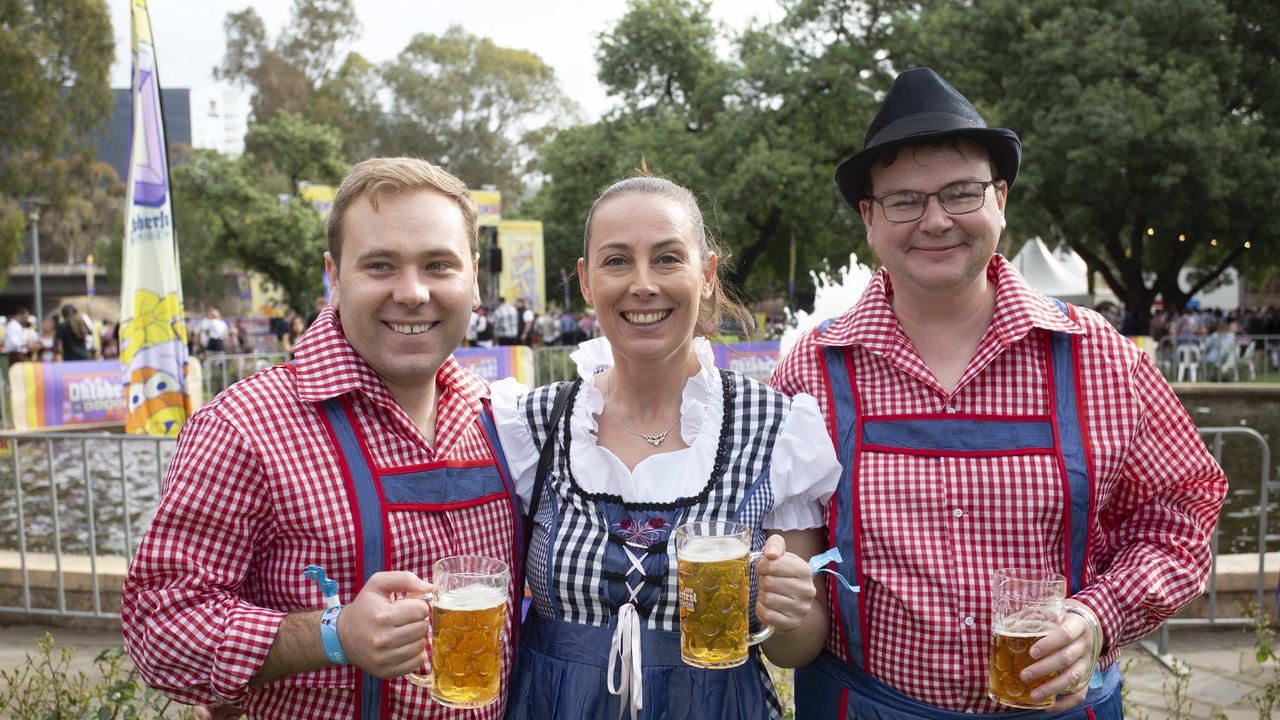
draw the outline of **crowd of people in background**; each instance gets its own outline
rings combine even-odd
[[[1172,365],[1181,346],[1193,346],[1199,350],[1199,360],[1206,372],[1206,379],[1239,379],[1238,372],[1224,373],[1223,369],[1238,361],[1252,357],[1259,371],[1263,363],[1271,370],[1280,368],[1280,307],[1274,306],[1241,308],[1230,310],[1200,307],[1194,303],[1180,312],[1158,309],[1151,318],[1149,334],[1156,343],[1161,357]],[[1247,354],[1252,346],[1252,356]]]
[[[534,311],[522,297],[511,302],[509,298],[500,298],[497,304],[491,307],[482,307],[472,312],[464,344],[468,346],[485,347],[517,345],[534,346],[572,346],[600,335],[594,310],[573,311],[551,304],[545,313],[540,314]]]
[[[10,365],[20,362],[52,362],[114,358],[118,356],[118,322],[97,322],[87,313],[69,303],[39,320],[26,307],[20,306],[7,317],[0,316],[0,321],[4,327],[4,353]]]

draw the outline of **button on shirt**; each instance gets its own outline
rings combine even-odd
[[[244,709],[254,718],[353,718],[359,673],[354,666],[330,667],[285,678],[250,691],[246,684],[260,668],[286,612],[324,607],[321,591],[301,574],[307,564],[322,565],[337,583],[341,601],[351,602],[357,584],[356,529],[337,455],[328,438],[319,402],[347,394],[374,464],[382,468],[418,465],[442,460],[485,461],[492,456],[477,420],[488,385],[449,358],[435,376],[439,389],[435,447],[430,447],[375,373],[342,336],[334,309],[326,308],[296,346],[296,374],[283,364],[263,371],[218,396],[188,421],[166,473],[163,501],[140,546],[124,589],[122,615],[125,640],[144,681],[185,703],[228,702]],[[426,580],[434,560],[459,553],[506,557],[514,531],[509,510],[496,522],[491,512],[473,508],[445,517],[435,513],[389,512],[391,547],[387,568],[412,571]],[[427,692],[402,678],[390,682],[391,718],[497,718],[503,701],[480,710],[453,710],[429,701]],[[503,667],[510,670],[510,647]]]
[[[1076,371],[1082,388],[1082,419],[1094,498],[1084,588],[1074,596],[1096,612],[1104,629],[1104,667],[1114,661],[1121,647],[1153,630],[1168,616],[1202,592],[1211,561],[1210,541],[1227,483],[1178,400],[1146,354],[1092,311],[1078,309],[1073,322],[1046,297],[1029,287],[1003,257],[995,256],[986,270],[998,293],[992,323],[953,393],[943,390],[898,324],[891,307],[892,287],[884,269],[874,276],[858,304],[821,333],[806,333],[776,369],[771,384],[785,392],[814,394],[830,427],[831,401],[823,368],[823,346],[850,347],[862,415],[982,414],[1012,416],[1050,416],[1045,351],[1051,331],[1077,337]],[[1064,551],[1062,478],[1055,456],[1020,455],[997,458],[931,457],[866,451],[858,462],[864,596],[872,675],[920,701],[946,709],[990,712],[999,708],[985,697],[990,620],[989,575],[998,566],[1040,567],[1060,570]],[[828,648],[847,659],[835,613]]]

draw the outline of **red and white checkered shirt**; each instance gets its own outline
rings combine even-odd
[[[297,345],[294,372],[284,365],[265,370],[223,392],[186,422],[165,478],[163,499],[134,559],[124,590],[122,613],[125,641],[145,683],[184,703],[225,702],[242,708],[254,718],[353,718],[360,671],[353,666],[336,666],[287,677],[251,691],[246,685],[263,663],[283,617],[291,611],[324,608],[321,591],[301,574],[308,563],[323,566],[337,583],[341,601],[350,602],[357,586],[356,521],[343,483],[341,461],[326,432],[321,401],[347,394],[374,463],[382,468],[416,465],[444,460],[485,460],[491,457],[478,417],[488,385],[449,358],[439,371],[435,447],[431,448],[376,374],[345,340],[333,309],[325,309]],[[508,557],[515,531],[507,502],[504,513],[483,506],[439,513],[390,512],[391,551],[386,569],[408,570],[427,580],[432,562],[455,553]],[[498,718],[505,703],[505,679],[501,701],[479,711],[452,710],[429,701],[428,692],[400,678],[389,683],[392,718]],[[511,647],[503,671],[511,671]]]
[[[988,330],[953,393],[943,391],[898,323],[890,304],[892,289],[885,269],[876,273],[859,302],[822,332],[807,333],[775,369],[771,384],[788,394],[811,393],[830,421],[831,401],[821,361],[824,345],[852,348],[861,416],[974,414],[1051,415],[1044,357],[1050,331],[1079,335],[1078,373],[1084,407],[1084,435],[1095,489],[1084,587],[1075,597],[1097,612],[1105,634],[1104,666],[1113,662],[1121,646],[1141,637],[1203,591],[1211,561],[1210,542],[1228,483],[1183,408],[1148,356],[1093,311],[1077,309],[1074,323],[1045,296],[1031,288],[1003,257],[995,256],[986,271],[997,288],[996,310]],[[863,572],[862,606],[867,614],[870,652],[866,667],[874,676],[924,703],[959,711],[990,712],[1000,709],[985,695],[990,631],[990,575],[997,567],[1040,567],[1064,572],[1063,482],[1054,456],[1012,455],[995,458],[943,457],[863,451],[858,462]],[[828,648],[847,660],[833,607]]]

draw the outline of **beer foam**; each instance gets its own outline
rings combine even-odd
[[[441,609],[470,611],[488,609],[504,604],[508,598],[505,590],[481,584],[475,584],[453,589],[440,593],[435,606]]]
[[[683,560],[695,562],[715,562],[738,559],[747,554],[748,548],[741,540],[735,537],[695,537],[686,541],[678,550],[678,557]]]
[[[995,633],[1007,637],[1042,637],[1046,635],[1057,627],[1056,623],[1045,620],[1021,619],[1006,619],[994,628]]]

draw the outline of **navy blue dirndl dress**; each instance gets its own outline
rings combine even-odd
[[[738,521],[754,528],[752,550],[760,550],[766,538],[760,523],[775,504],[768,478],[770,453],[791,406],[788,398],[739,374],[721,370],[725,402],[716,468],[698,494],[664,503],[628,503],[619,497],[585,492],[572,477],[591,469],[568,467],[572,405],[578,387],[572,388],[565,418],[556,429],[546,427],[559,383],[525,395],[524,410],[533,438],[540,446],[549,432],[557,433],[554,454],[536,514],[526,572],[534,601],[525,621],[505,717],[509,720],[613,720],[631,715],[628,693],[610,693],[629,679],[626,667],[614,667],[610,679],[610,657],[619,623],[632,623],[638,632],[640,663],[638,683],[643,705],[634,715],[641,720],[781,720],[781,708],[756,646],[746,664],[729,670],[708,670],[685,665],[680,655],[674,528],[685,523],[707,520]],[[753,613],[756,591],[753,578],[751,600]]]

